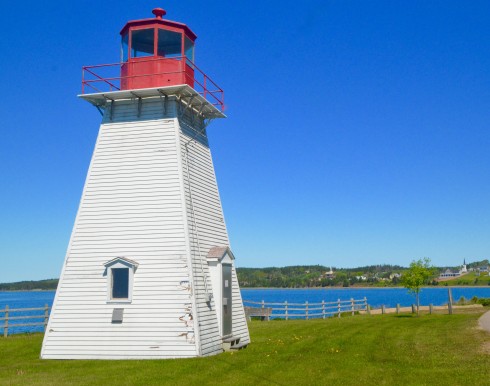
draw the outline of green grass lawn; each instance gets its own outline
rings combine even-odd
[[[483,310],[448,316],[443,314],[415,316],[410,314],[373,316],[363,315],[325,320],[253,322],[249,325],[253,342],[247,349],[232,353],[225,353],[212,357],[181,360],[117,361],[78,361],[39,360],[42,334],[18,335],[0,339],[0,385],[157,385],[161,384],[176,385],[420,385],[490,385],[490,334],[477,329],[477,321]]]

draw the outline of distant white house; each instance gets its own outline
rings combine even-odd
[[[466,266],[465,258],[463,264],[459,270],[460,271],[453,271],[449,269],[448,269],[439,275],[439,278],[442,279],[452,278],[461,276],[464,274],[468,273],[467,264]]]
[[[332,267],[330,267],[330,270],[325,272],[324,277],[327,279],[333,279],[335,278],[335,274],[332,269]]]
[[[458,272],[455,272],[449,269],[445,269],[447,270],[440,274],[439,278],[443,279],[444,278],[451,278],[461,276],[461,274],[458,270]]]

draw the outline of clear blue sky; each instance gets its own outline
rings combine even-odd
[[[0,12],[3,36],[0,40],[1,129],[0,152],[0,282],[59,277],[100,121],[97,110],[75,96],[80,92],[81,66],[119,61],[119,31],[127,20],[150,17],[153,6],[166,7],[169,19],[187,23],[197,34],[196,63],[225,89],[228,119],[211,123],[209,134],[227,225],[238,266],[247,267],[317,264],[345,267],[382,263],[408,265],[412,259],[428,256],[435,265],[453,265],[490,257],[490,1],[374,1],[324,0],[286,1],[117,1],[32,1],[12,2]]]

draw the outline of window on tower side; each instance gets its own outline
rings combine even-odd
[[[127,33],[122,36],[121,49],[121,60],[122,62],[126,62],[128,59],[128,54],[129,56],[128,50],[128,46],[129,38],[128,33]]]
[[[165,30],[161,29],[158,29],[158,34],[157,55],[163,57],[177,57],[182,56],[182,34],[180,33]]]
[[[194,62],[194,44],[189,38],[185,37],[184,40],[184,50],[186,58],[190,60],[192,62]]]
[[[112,282],[111,299],[128,299],[129,295],[129,268],[111,268],[112,278]]]
[[[131,57],[134,58],[153,56],[154,54],[154,29],[144,29],[140,30],[133,30],[131,33]]]
[[[109,261],[104,264],[105,267],[104,274],[107,278],[107,303],[131,303],[133,295],[133,286],[135,274],[138,267],[138,263],[125,257],[118,257]]]

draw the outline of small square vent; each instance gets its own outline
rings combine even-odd
[[[112,323],[122,323],[123,321],[123,315],[124,309],[122,308],[115,308],[113,309],[112,318]]]

